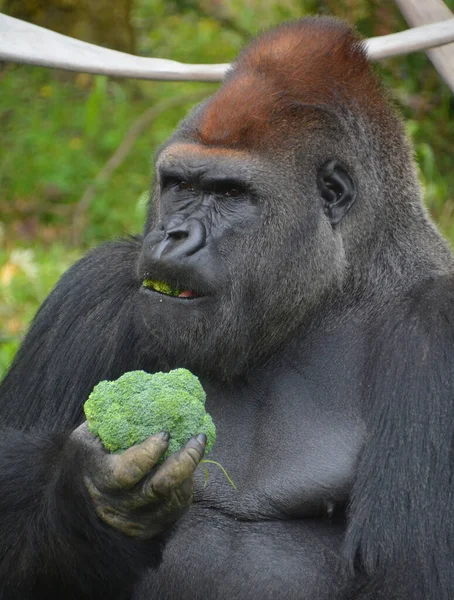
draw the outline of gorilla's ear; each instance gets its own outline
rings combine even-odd
[[[333,226],[337,225],[347,213],[355,201],[356,195],[356,190],[354,182],[344,168],[337,160],[333,159],[324,164],[319,170],[317,174],[317,185],[323,200],[323,210]]]

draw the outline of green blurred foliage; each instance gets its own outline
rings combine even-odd
[[[140,231],[144,218],[155,150],[168,136],[192,105],[184,97],[199,90],[211,93],[218,87],[212,84],[130,81],[65,73],[34,67],[4,65],[0,72],[0,378],[11,360],[34,313],[62,272],[87,249],[104,240]],[[349,20],[366,36],[382,35],[407,28],[393,1],[375,0],[136,0],[131,20],[137,35],[137,54],[197,63],[230,62],[251,36],[270,26],[311,13],[334,14]],[[385,61],[379,68],[408,124],[408,130],[413,138],[429,209],[449,239],[454,240],[453,98],[424,53]],[[86,226],[77,248],[71,245],[73,221],[76,208],[85,191],[121,143],[132,124],[151,106],[176,97],[181,97],[181,106],[169,108],[138,136],[126,158],[108,179],[97,185],[97,193],[86,214]],[[446,0],[449,7],[454,10],[454,0]]]

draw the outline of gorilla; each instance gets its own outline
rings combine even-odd
[[[335,19],[314,17],[283,25],[260,36],[242,52],[218,91],[190,114],[155,157],[155,184],[143,236],[103,244],[70,268],[41,307],[1,388],[0,485],[0,599],[219,600],[453,600],[454,594],[454,324],[453,262],[450,250],[426,214],[409,143],[401,123],[369,65],[364,45],[351,28]],[[137,369],[153,372],[185,366],[199,377],[207,393],[207,407],[217,425],[218,437],[211,457],[225,467],[236,484],[237,491],[213,468],[206,487],[198,465],[204,453],[205,435],[200,432],[160,466],[154,467],[168,445],[168,432],[161,432],[120,455],[108,455],[84,424],[83,404],[95,384]],[[179,294],[165,295],[144,281],[166,282]]]

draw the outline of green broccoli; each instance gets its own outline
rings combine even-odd
[[[175,296],[175,297],[180,296],[181,290],[175,289],[171,287],[168,283],[161,281],[147,279],[143,281],[143,286],[154,290],[166,295]]]
[[[101,439],[105,448],[112,452],[121,452],[134,445],[140,443],[150,436],[162,430],[168,431],[170,435],[169,447],[160,462],[187,443],[193,435],[202,432],[207,436],[206,453],[210,450],[214,443],[216,435],[215,427],[210,415],[205,410],[205,393],[197,377],[187,370],[181,368],[165,373],[149,374],[143,371],[128,372],[115,381],[103,381],[96,385],[84,406],[85,413],[91,433]]]

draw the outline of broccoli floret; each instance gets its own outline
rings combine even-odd
[[[85,413],[91,433],[101,439],[105,448],[112,452],[121,452],[134,445],[140,443],[150,436],[163,430],[170,432],[169,446],[161,461],[187,443],[193,435],[202,432],[207,435],[206,453],[210,450],[215,440],[216,432],[214,424],[209,414],[205,410],[205,393],[197,377],[185,369],[178,369],[165,373],[149,374],[143,371],[132,371],[125,374],[115,381],[103,381],[96,385],[84,406]]]
[[[147,279],[143,281],[143,286],[154,290],[159,292],[163,294],[178,297],[182,290],[175,289],[171,287],[168,283],[161,281]]]

